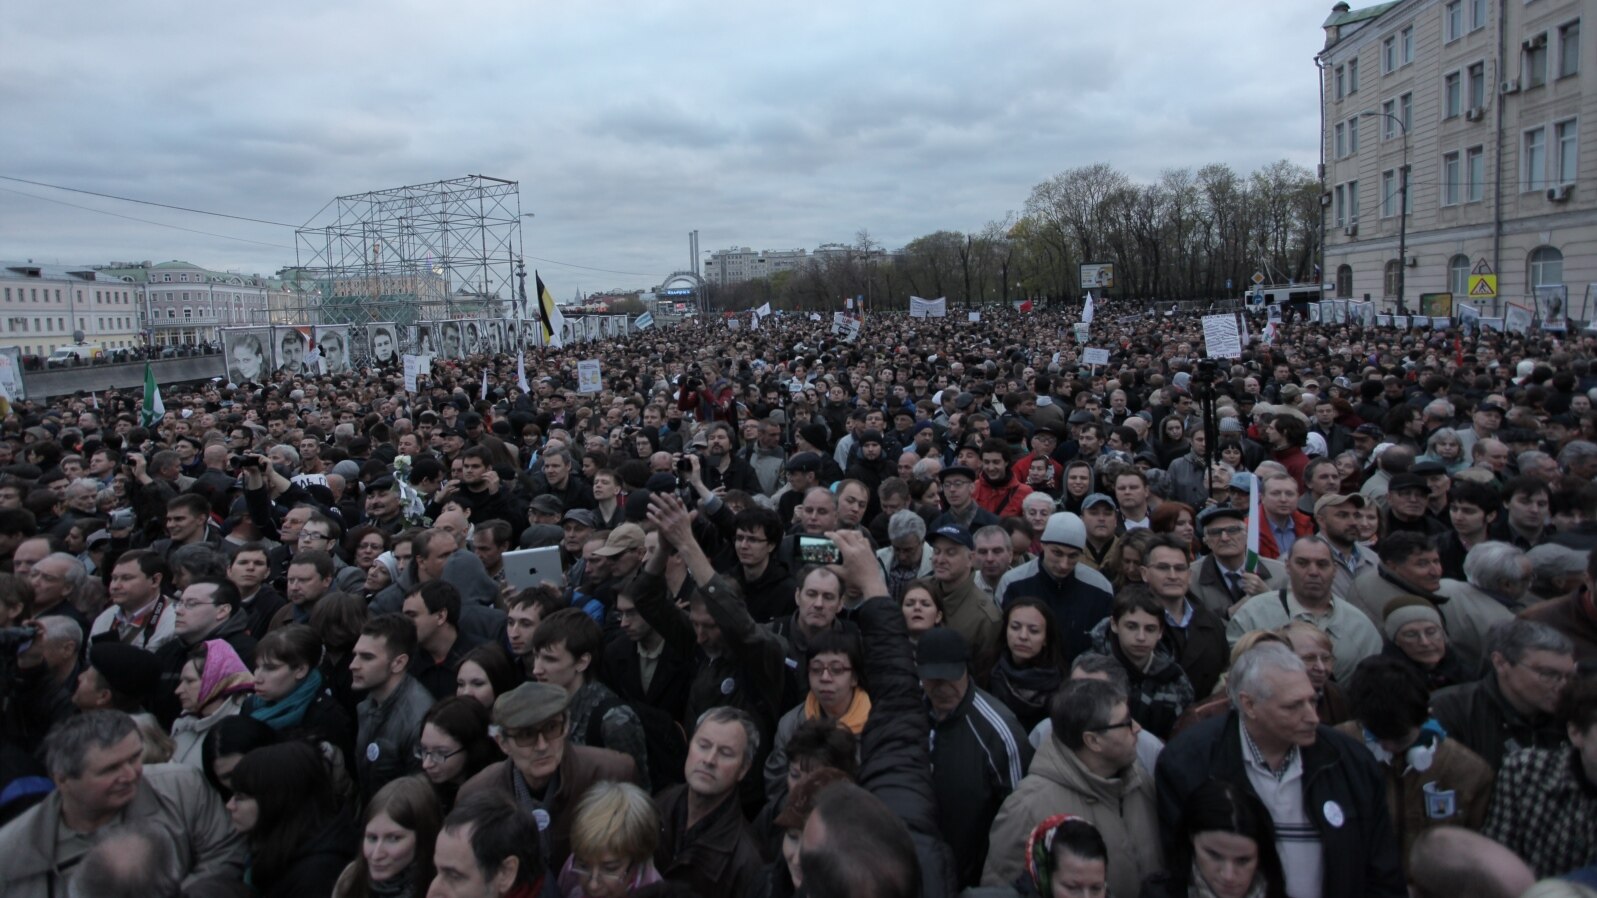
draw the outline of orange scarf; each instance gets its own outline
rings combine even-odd
[[[862,732],[870,713],[871,703],[869,696],[861,689],[856,688],[849,706],[845,712],[836,722],[857,736]],[[806,697],[804,709],[804,719],[811,720],[824,717],[825,713],[812,691]]]

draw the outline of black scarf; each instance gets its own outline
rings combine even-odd
[[[1056,667],[1045,665],[1020,667],[1013,662],[1008,651],[1000,652],[999,661],[990,676],[995,684],[1001,680],[1014,700],[1026,709],[1043,717],[1047,717],[1049,701],[1063,682],[1063,672]]]

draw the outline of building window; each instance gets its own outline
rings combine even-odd
[[[1389,74],[1397,69],[1397,38],[1393,36],[1385,39],[1382,43],[1381,49],[1382,67],[1383,74]]]
[[[1450,0],[1444,7],[1443,15],[1444,21],[1444,40],[1449,42],[1459,39],[1464,34],[1464,23],[1463,0]]]
[[[1345,97],[1345,79],[1346,71],[1344,66],[1337,66],[1334,70],[1334,99],[1339,102]]]
[[[1399,43],[1400,65],[1408,65],[1414,61],[1414,30],[1412,24],[1402,29],[1399,33]]]
[[[1405,135],[1412,130],[1412,93],[1405,93],[1398,98],[1398,116],[1402,123],[1402,130]]]
[[[1334,158],[1340,159],[1346,155],[1346,129],[1344,123],[1337,123],[1334,127]]]
[[[1346,224],[1345,185],[1337,185],[1334,190],[1334,202],[1333,202],[1335,225],[1340,228]]]
[[[1455,151],[1442,155],[1442,205],[1454,205],[1460,203],[1461,191],[1461,174],[1462,162],[1460,153]]]
[[[1466,196],[1468,202],[1480,202],[1483,198],[1485,177],[1484,158],[1484,149],[1481,145],[1467,149],[1465,154]]]
[[[1356,154],[1359,149],[1359,119],[1356,117],[1348,120],[1347,124],[1348,130],[1348,151],[1349,155]]]
[[[1395,170],[1387,170],[1382,173],[1381,178],[1382,188],[1381,217],[1388,218],[1397,214],[1397,197],[1398,191],[1397,174]]]
[[[164,282],[171,282],[171,277],[170,273],[163,273],[162,280]]]
[[[1553,247],[1543,246],[1532,251],[1529,256],[1529,273],[1528,282],[1533,289],[1560,285],[1564,282],[1562,270],[1563,258],[1561,251]]]
[[[1468,100],[1469,108],[1484,109],[1486,93],[1485,67],[1483,62],[1478,62],[1469,66],[1467,70],[1468,82]]]
[[[1358,222],[1360,214],[1360,208],[1358,184],[1358,180],[1352,180],[1347,183],[1348,203],[1348,212],[1349,224],[1354,224]]]
[[[1523,133],[1521,179],[1524,190],[1534,191],[1544,189],[1546,179],[1546,139],[1545,128],[1534,128]]]
[[[1557,175],[1556,181],[1560,184],[1573,184],[1577,179],[1578,146],[1576,121],[1572,119],[1554,123],[1554,135],[1556,156],[1555,163]]]
[[[1462,114],[1462,83],[1461,72],[1448,73],[1444,78],[1444,118],[1454,118]]]
[[[1386,261],[1384,268],[1384,296],[1395,297],[1398,292],[1402,274],[1401,264],[1397,259]]]
[[[1522,65],[1526,89],[1545,85],[1547,78],[1547,36],[1545,32],[1526,41],[1523,46]]]
[[[1579,35],[1579,21],[1575,20],[1559,27],[1558,31],[1559,43],[1556,75],[1560,78],[1567,77],[1578,73],[1580,56]]]
[[[1350,95],[1358,92],[1359,88],[1359,61],[1356,56],[1347,62],[1347,93]]]
[[[1396,100],[1389,100],[1382,103],[1382,140],[1391,139],[1397,135],[1399,130],[1396,121]]]
[[[188,277],[187,273],[180,273],[179,277],[179,281],[185,283],[188,281]]]
[[[1340,298],[1352,298],[1352,282],[1353,272],[1351,266],[1345,264],[1338,267],[1336,274],[1336,296]]]
[[[1487,0],[1469,0],[1469,31],[1474,31],[1484,28],[1487,22]]]
[[[1468,280],[1471,270],[1471,262],[1469,256],[1462,254],[1457,254],[1450,259],[1448,269],[1448,278],[1449,290],[1457,297],[1467,297],[1468,285]]]

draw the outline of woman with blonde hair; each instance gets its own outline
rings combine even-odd
[[[639,787],[629,783],[603,782],[589,789],[577,806],[570,833],[572,853],[561,869],[557,882],[559,893],[566,898],[623,898],[645,887],[663,881],[653,862],[661,827],[659,813],[651,797]]]
[[[333,889],[333,898],[423,898],[434,877],[433,848],[442,825],[443,811],[430,784],[421,776],[408,776],[392,781],[381,788],[367,807],[363,822],[361,855],[346,867]]]

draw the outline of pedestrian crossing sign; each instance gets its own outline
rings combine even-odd
[[[1468,297],[1474,299],[1489,299],[1497,297],[1497,277],[1484,257],[1477,261],[1468,279]]]

